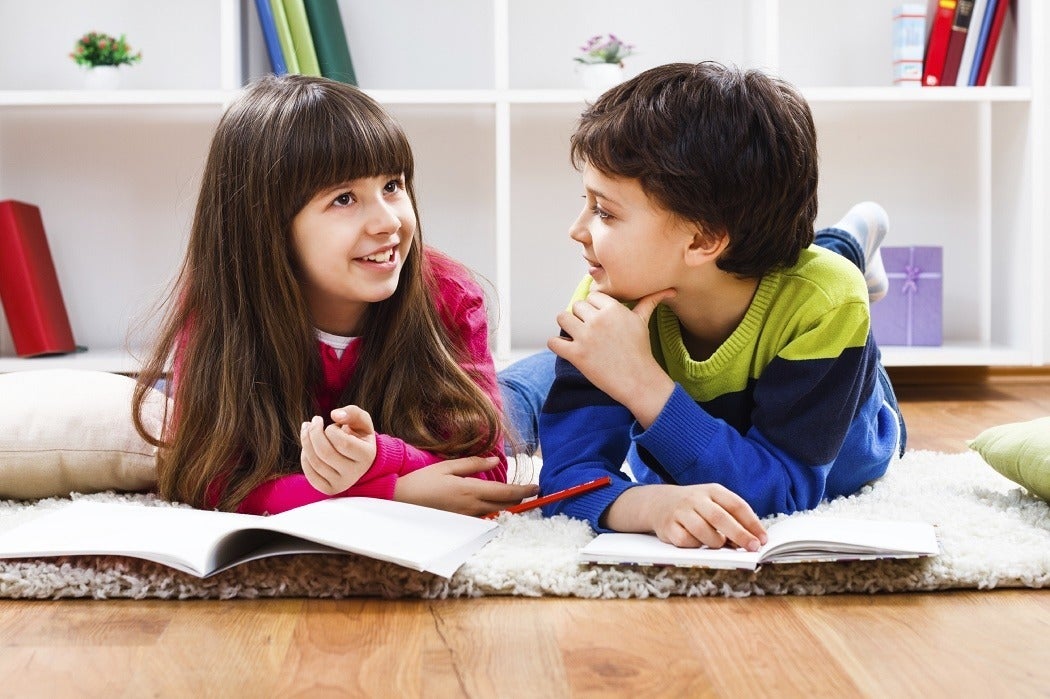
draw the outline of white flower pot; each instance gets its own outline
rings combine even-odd
[[[85,77],[84,85],[86,89],[99,90],[113,90],[119,88],[121,84],[121,77],[120,66],[98,66],[87,69]]]
[[[615,63],[596,63],[594,64],[580,64],[579,69],[583,85],[585,89],[593,91],[604,91],[622,82],[624,76],[622,67]]]

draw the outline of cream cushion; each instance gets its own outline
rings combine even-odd
[[[0,375],[0,498],[30,499],[109,490],[130,491],[151,490],[156,484],[157,449],[146,442],[136,431],[131,415],[131,402],[135,380],[121,375],[89,370],[50,369],[24,371]],[[153,391],[144,411],[144,422],[151,434],[158,435],[166,400],[160,392]]]

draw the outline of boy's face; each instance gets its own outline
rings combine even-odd
[[[683,267],[682,253],[693,236],[693,228],[651,200],[636,179],[610,177],[587,164],[582,172],[586,200],[583,210],[570,229],[569,236],[583,246],[583,256],[589,267],[588,272],[594,281],[590,290],[600,291],[622,301],[635,300],[654,292],[677,286]]]

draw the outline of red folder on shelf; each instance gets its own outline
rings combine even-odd
[[[930,31],[928,36],[924,59],[923,78],[922,85],[927,86],[941,86],[947,56],[947,52],[952,32],[957,0],[935,0],[932,17],[930,19]]]
[[[34,205],[13,200],[0,201],[0,297],[17,354],[23,357],[74,352],[76,347],[44,229],[40,209]]]

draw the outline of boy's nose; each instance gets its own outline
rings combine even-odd
[[[568,233],[570,238],[581,243],[585,243],[589,238],[589,229],[584,221],[584,217],[581,215],[570,227]]]

